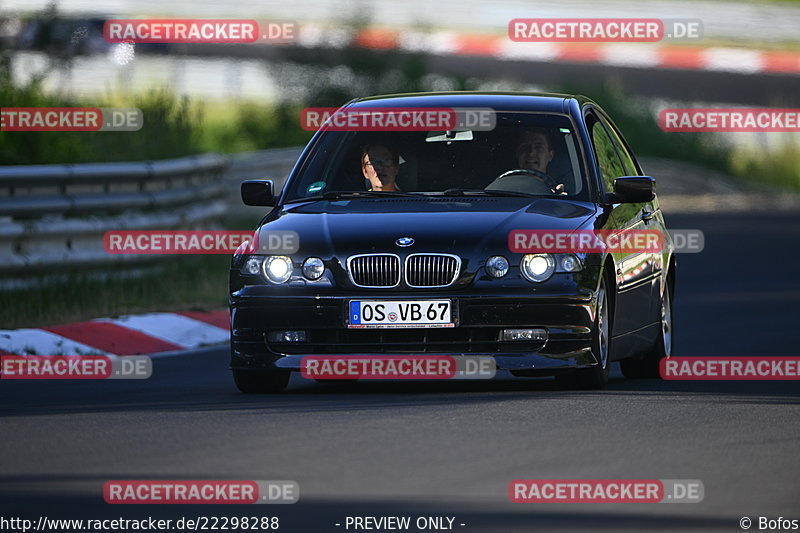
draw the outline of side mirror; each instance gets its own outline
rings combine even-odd
[[[627,176],[614,179],[614,191],[609,200],[613,203],[643,203],[652,201],[655,196],[656,183],[654,178],[647,176]]]
[[[245,205],[256,206],[275,206],[277,202],[273,192],[273,182],[270,180],[246,180],[241,183],[241,194],[242,200]]]

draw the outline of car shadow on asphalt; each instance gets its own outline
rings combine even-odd
[[[294,374],[288,389],[280,394],[246,395],[238,392],[227,373],[209,376],[189,384],[163,376],[158,380],[126,381],[62,382],[29,381],[21,382],[5,382],[0,390],[0,418],[50,414],[147,411],[156,412],[178,412],[265,409],[291,413],[301,412],[361,410],[388,407],[403,407],[501,403],[518,400],[575,399],[609,400],[623,398],[649,398],[666,400],[689,397],[711,401],[744,404],[773,404],[788,405],[800,403],[800,384],[796,381],[669,381],[658,379],[625,380],[616,368],[605,390],[561,390],[553,378],[516,378],[507,373],[501,373],[493,380],[436,381],[370,381],[320,384]]]

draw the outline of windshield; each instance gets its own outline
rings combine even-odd
[[[542,196],[583,200],[590,200],[585,176],[582,153],[572,121],[567,115],[527,112],[497,112],[493,129],[486,131],[459,129],[451,131],[325,131],[318,138],[311,152],[287,185],[284,201],[289,202],[321,197],[334,198],[339,193],[357,192],[369,197],[403,194],[440,195],[490,194],[494,196]]]

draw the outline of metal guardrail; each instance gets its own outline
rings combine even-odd
[[[104,252],[102,240],[103,234],[109,230],[164,229],[194,229],[207,228],[218,223],[225,214],[227,185],[222,175],[229,165],[229,158],[215,153],[163,161],[67,165],[18,166],[0,167],[0,273],[5,275],[109,265],[151,260],[158,256],[114,255]]]
[[[237,205],[242,205],[239,193],[239,180],[248,179],[268,178],[273,180],[276,190],[281,190],[291,170],[303,151],[304,145],[295,147],[279,148],[240,153],[231,158],[231,163],[226,173],[230,179],[236,180],[235,194]]]
[[[240,153],[231,157],[231,163],[225,173],[229,191],[227,197],[229,210],[237,214],[243,229],[254,229],[256,224],[266,211],[264,207],[247,206],[242,203],[240,191],[240,182],[247,179],[272,179],[276,190],[280,191],[283,187],[287,178],[302,152],[303,146],[296,147],[280,148]]]

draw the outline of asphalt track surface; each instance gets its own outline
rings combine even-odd
[[[687,382],[623,379],[616,368],[606,391],[563,392],[550,380],[526,380],[501,376],[489,382],[317,384],[294,378],[286,394],[275,396],[239,395],[229,378],[226,349],[210,349],[185,356],[156,359],[153,377],[147,381],[63,382],[0,382],[0,517],[117,518],[272,515],[280,517],[280,532],[342,532],[345,516],[455,516],[455,531],[740,531],[739,518],[749,516],[756,524],[759,516],[800,519],[800,386],[795,382]],[[677,355],[800,355],[800,329],[797,325],[800,284],[797,250],[800,219],[795,212],[779,214],[751,213],[671,216],[666,220],[671,228],[701,228],[706,234],[706,248],[701,254],[680,256],[676,302]],[[229,479],[296,480],[300,487],[300,501],[293,505],[245,506],[122,506],[103,503],[102,484],[110,479]],[[511,504],[507,497],[508,482],[522,478],[700,479],[705,487],[705,501],[693,504]]]

